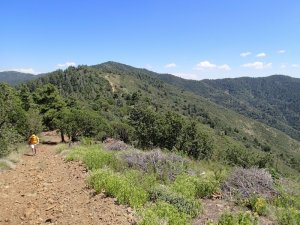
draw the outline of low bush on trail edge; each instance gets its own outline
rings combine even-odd
[[[74,148],[67,157],[67,161],[79,160],[83,161],[89,170],[92,170],[102,168],[106,166],[117,169],[117,168],[122,166],[122,164],[117,158],[114,154],[114,153],[103,150],[98,146],[94,145],[95,146],[85,147],[87,146],[83,147],[82,146]]]
[[[161,185],[156,185],[150,192],[150,199],[153,201],[164,201],[176,207],[178,211],[188,214],[192,217],[196,216],[201,212],[202,208],[201,203],[199,200],[190,198],[186,198],[186,197],[179,193],[177,193],[171,190],[167,186]]]
[[[87,180],[90,187],[94,188],[97,193],[104,191],[109,196],[117,197],[117,201],[121,204],[127,204],[133,207],[139,207],[146,203],[148,199],[148,193],[141,187],[136,184],[131,183],[128,179],[121,174],[115,172],[108,168],[100,169],[94,171],[90,173],[90,175]]]
[[[190,176],[186,174],[181,174],[183,175],[179,175],[171,186],[172,189],[180,193],[186,197],[189,198],[199,198],[210,197],[211,195],[219,190],[219,184],[213,177],[203,176],[202,177]]]
[[[119,162],[118,161],[116,157],[113,153],[107,152],[101,149],[97,148],[90,150],[84,155],[83,160],[89,170],[92,170],[102,168],[105,166],[110,166],[108,167],[116,168],[117,167]]]
[[[258,221],[257,217],[252,216],[251,214],[247,212],[245,213],[241,212],[234,214],[227,212],[226,212],[222,214],[217,223],[209,222],[205,225],[257,225],[259,224]]]
[[[174,206],[166,202],[162,201],[159,201],[155,203],[150,205],[149,207],[142,211],[142,218],[143,218],[139,224],[142,225],[160,225],[164,224],[173,225],[177,225],[190,224],[191,220],[190,216],[184,213],[179,212],[179,210]]]

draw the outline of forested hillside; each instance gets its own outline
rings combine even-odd
[[[18,87],[24,110],[39,110],[45,129],[51,129],[58,128],[75,141],[82,136],[94,137],[100,140],[106,136],[112,136],[118,138],[142,148],[162,147],[171,150],[179,150],[197,159],[210,159],[219,160],[232,164],[236,164],[246,167],[253,165],[259,165],[263,167],[272,164],[283,172],[291,172],[291,167],[299,171],[300,144],[283,133],[251,119],[217,105],[202,97],[167,83],[156,78],[155,73],[142,69],[138,69],[122,64],[109,62],[90,67],[86,66],[70,67],[66,71],[59,70]],[[174,128],[179,132],[173,133]]]
[[[11,85],[15,85],[31,80],[36,78],[36,76],[32,74],[24,73],[13,71],[6,71],[4,72],[0,72],[0,82],[2,82],[7,83]]]
[[[247,77],[231,79],[207,80],[197,81],[187,80],[168,74],[154,74],[157,78],[206,98],[220,105],[222,105],[246,116],[260,121],[278,129],[286,133],[295,139],[300,140],[300,117],[299,113],[300,105],[300,79],[279,75],[262,78],[251,78]]]

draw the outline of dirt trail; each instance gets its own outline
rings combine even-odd
[[[56,154],[53,146],[47,145],[39,145],[36,156],[25,155],[14,170],[6,171],[0,173],[0,224],[10,224],[14,225],[25,224],[68,224],[73,225],[78,224],[82,225],[87,224],[132,224],[133,218],[131,209],[125,206],[117,205],[113,198],[107,198],[102,194],[93,196],[93,192],[87,188],[85,182],[86,170],[83,165],[77,162],[65,162],[62,157]]]

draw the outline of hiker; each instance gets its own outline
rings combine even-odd
[[[32,150],[33,155],[36,155],[36,145],[39,144],[39,138],[34,134],[32,134],[29,139],[28,142],[28,143],[30,146]]]

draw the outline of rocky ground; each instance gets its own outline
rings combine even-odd
[[[114,199],[105,197],[103,194],[95,195],[92,190],[88,189],[85,184],[86,170],[84,166],[77,162],[65,162],[63,158],[56,154],[54,145],[44,145],[42,144],[38,146],[37,155],[25,154],[22,159],[17,165],[15,169],[6,171],[0,173],[0,224],[10,224],[14,225],[25,224],[78,224],[82,225],[87,224],[91,225],[94,224],[130,224],[134,223],[134,218],[131,209],[125,206],[117,205]]]

